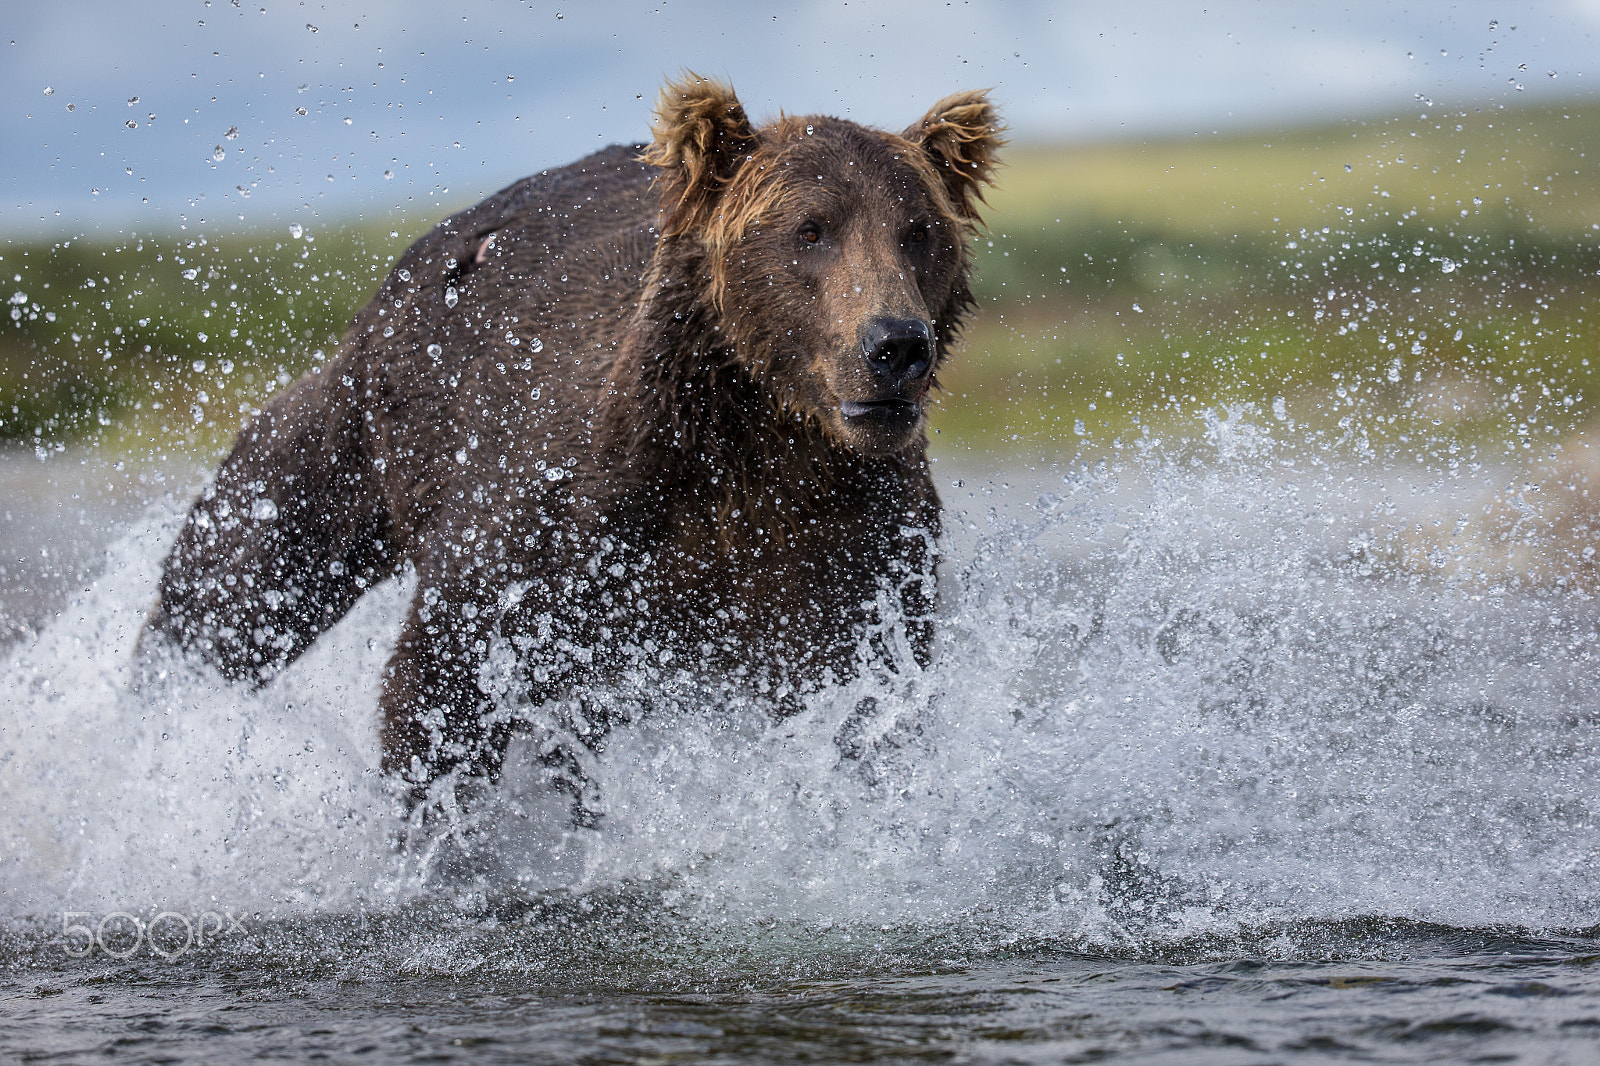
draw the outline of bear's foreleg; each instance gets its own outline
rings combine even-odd
[[[404,626],[385,673],[380,701],[380,734],[383,770],[410,784],[414,798],[422,800],[432,780],[459,769],[465,776],[497,777],[507,737],[506,727],[491,727],[484,720],[493,705],[480,680],[497,629],[498,612],[485,584],[474,580],[471,571],[452,574],[425,565],[420,567],[418,585]]]

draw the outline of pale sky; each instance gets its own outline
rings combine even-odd
[[[753,117],[825,111],[896,129],[907,125],[938,97],[962,87],[991,87],[1018,140],[1093,139],[1227,130],[1324,118],[1404,114],[1435,103],[1480,103],[1600,94],[1600,0],[1435,3],[1345,2],[1106,3],[879,0],[720,3],[703,0],[619,2],[220,0],[65,0],[56,4],[3,0],[0,68],[0,139],[8,165],[0,173],[0,236],[259,227],[404,214],[426,222],[538,169],[562,164],[604,144],[646,138],[651,104],[663,76],[687,68],[731,80]]]

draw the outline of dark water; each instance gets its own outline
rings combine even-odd
[[[403,582],[378,589],[301,663],[262,693],[233,691],[175,665],[166,687],[134,696],[127,662],[178,501],[137,512],[80,490],[74,538],[14,529],[14,555],[73,539],[76,562],[0,599],[12,639],[0,658],[0,1054],[21,1061],[229,1062],[246,1060],[628,1062],[1041,1062],[1600,1061],[1600,660],[1600,604],[1581,586],[1447,577],[1407,560],[1405,537],[1477,507],[1490,479],[1311,462],[1223,426],[1208,458],[944,475],[952,521],[940,655],[931,670],[871,671],[781,722],[706,679],[663,677],[660,699],[588,766],[604,813],[598,829],[577,829],[515,750],[502,787],[451,821],[407,829],[379,774],[372,716],[378,678],[404,599]],[[560,720],[549,708],[512,708],[534,738]],[[27,497],[48,518],[49,483]]]
[[[687,920],[635,899],[566,899],[498,904],[468,915],[448,906],[413,906],[378,917],[291,921],[246,918],[239,930],[171,962],[148,958],[64,960],[61,943],[41,931],[11,930],[5,946],[17,961],[5,980],[0,1040],[21,1061],[231,1061],[322,1058],[344,1061],[631,1062],[1087,1062],[1105,1060],[1239,1063],[1350,1060],[1385,1062],[1488,1061],[1591,1062],[1600,1051],[1600,937],[1539,937],[1378,920],[1283,925],[1185,943],[1153,943],[1112,955],[1061,942],[991,942],[981,927],[931,936],[914,929],[770,927]]]

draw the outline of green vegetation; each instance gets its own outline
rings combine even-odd
[[[1429,109],[1403,119],[1344,123],[1320,128],[1138,143],[1016,150],[995,195],[992,232],[980,259],[986,310],[969,337],[969,354],[945,376],[950,396],[938,424],[958,442],[1018,443],[1058,451],[1080,422],[1090,442],[1148,430],[1205,406],[1251,403],[1269,411],[1280,396],[1289,418],[1335,426],[1359,405],[1364,429],[1409,452],[1448,453],[1462,442],[1559,434],[1588,417],[1600,329],[1600,186],[1591,154],[1600,150],[1600,106],[1587,103],[1529,109]]]
[[[0,334],[0,437],[49,444],[88,436],[123,449],[221,446],[237,428],[243,411],[300,374],[337,340],[354,308],[370,296],[404,241],[391,231],[348,228],[312,233],[295,228],[298,234],[244,232],[189,236],[128,236],[110,244],[78,240],[34,245],[11,243],[0,254],[0,266],[11,283],[9,315],[13,329]]]
[[[1577,103],[1539,108],[1424,108],[1404,118],[1235,135],[1011,150],[979,254],[982,313],[945,380],[946,396],[936,420],[942,444],[1074,449],[1156,431],[1203,408],[1247,403],[1303,424],[1334,427],[1359,405],[1362,431],[1397,448],[1438,456],[1466,441],[1494,440],[1514,447],[1589,419],[1600,336],[1600,187],[1591,153],[1600,151],[1600,104]],[[45,447],[85,438],[129,454],[221,449],[248,410],[330,351],[349,316],[370,294],[413,232],[379,226],[127,237],[116,241],[0,244],[10,323],[0,325],[0,437]]]

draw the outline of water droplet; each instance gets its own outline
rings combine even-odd
[[[464,465],[467,462],[468,456],[467,450],[463,448],[456,452],[454,457],[458,464]]]
[[[54,88],[50,86],[46,86],[43,91],[43,94],[47,96],[52,96],[55,92]]]
[[[306,29],[312,33],[316,33],[319,32],[318,27],[310,23],[306,23]]]
[[[1085,436],[1087,431],[1084,422],[1080,419],[1076,419],[1074,425],[1074,433],[1079,436]]]
[[[140,97],[134,96],[128,99],[127,104],[129,106],[136,104],[140,101]]]
[[[220,144],[214,147],[212,154],[212,157],[214,161],[220,162],[224,160],[226,155],[225,149]]]
[[[125,127],[129,129],[136,129],[138,125],[136,121],[131,119],[126,121]]]
[[[452,308],[458,303],[458,291],[452,286],[448,286],[445,291],[444,298],[444,303],[448,308]]]
[[[1281,396],[1277,396],[1273,401],[1272,406],[1272,411],[1275,418],[1280,421],[1286,420],[1286,403],[1285,398]]]
[[[551,467],[545,471],[545,475],[546,479],[552,482],[559,481],[564,475],[564,471],[557,467]]]
[[[187,280],[194,280],[197,276],[198,272],[197,268],[191,268],[186,269],[182,272],[182,276]]]
[[[291,238],[298,239],[302,236],[304,231],[302,225],[298,223],[292,223],[289,228]]]
[[[269,498],[261,497],[253,501],[251,509],[251,516],[254,521],[273,521],[277,519],[279,512],[276,503]]]
[[[382,173],[385,180],[392,180],[394,177],[394,172],[391,170],[386,170]]]
[[[541,338],[534,338],[529,341],[529,350],[536,353],[543,350],[543,344]]]
[[[1344,168],[1347,173],[1352,172],[1352,168],[1351,164],[1345,163]]]
[[[429,356],[436,360],[440,358],[443,350],[441,345],[437,343],[430,343],[427,347],[426,351]]]
[[[308,109],[302,106],[295,109],[295,113],[300,116],[304,116],[308,114]]]
[[[1451,273],[1456,270],[1457,264],[1452,260],[1444,257],[1441,261],[1441,268],[1444,273]]]
[[[229,127],[225,134],[225,139],[231,141],[237,139],[239,135],[239,128],[235,125]]]

